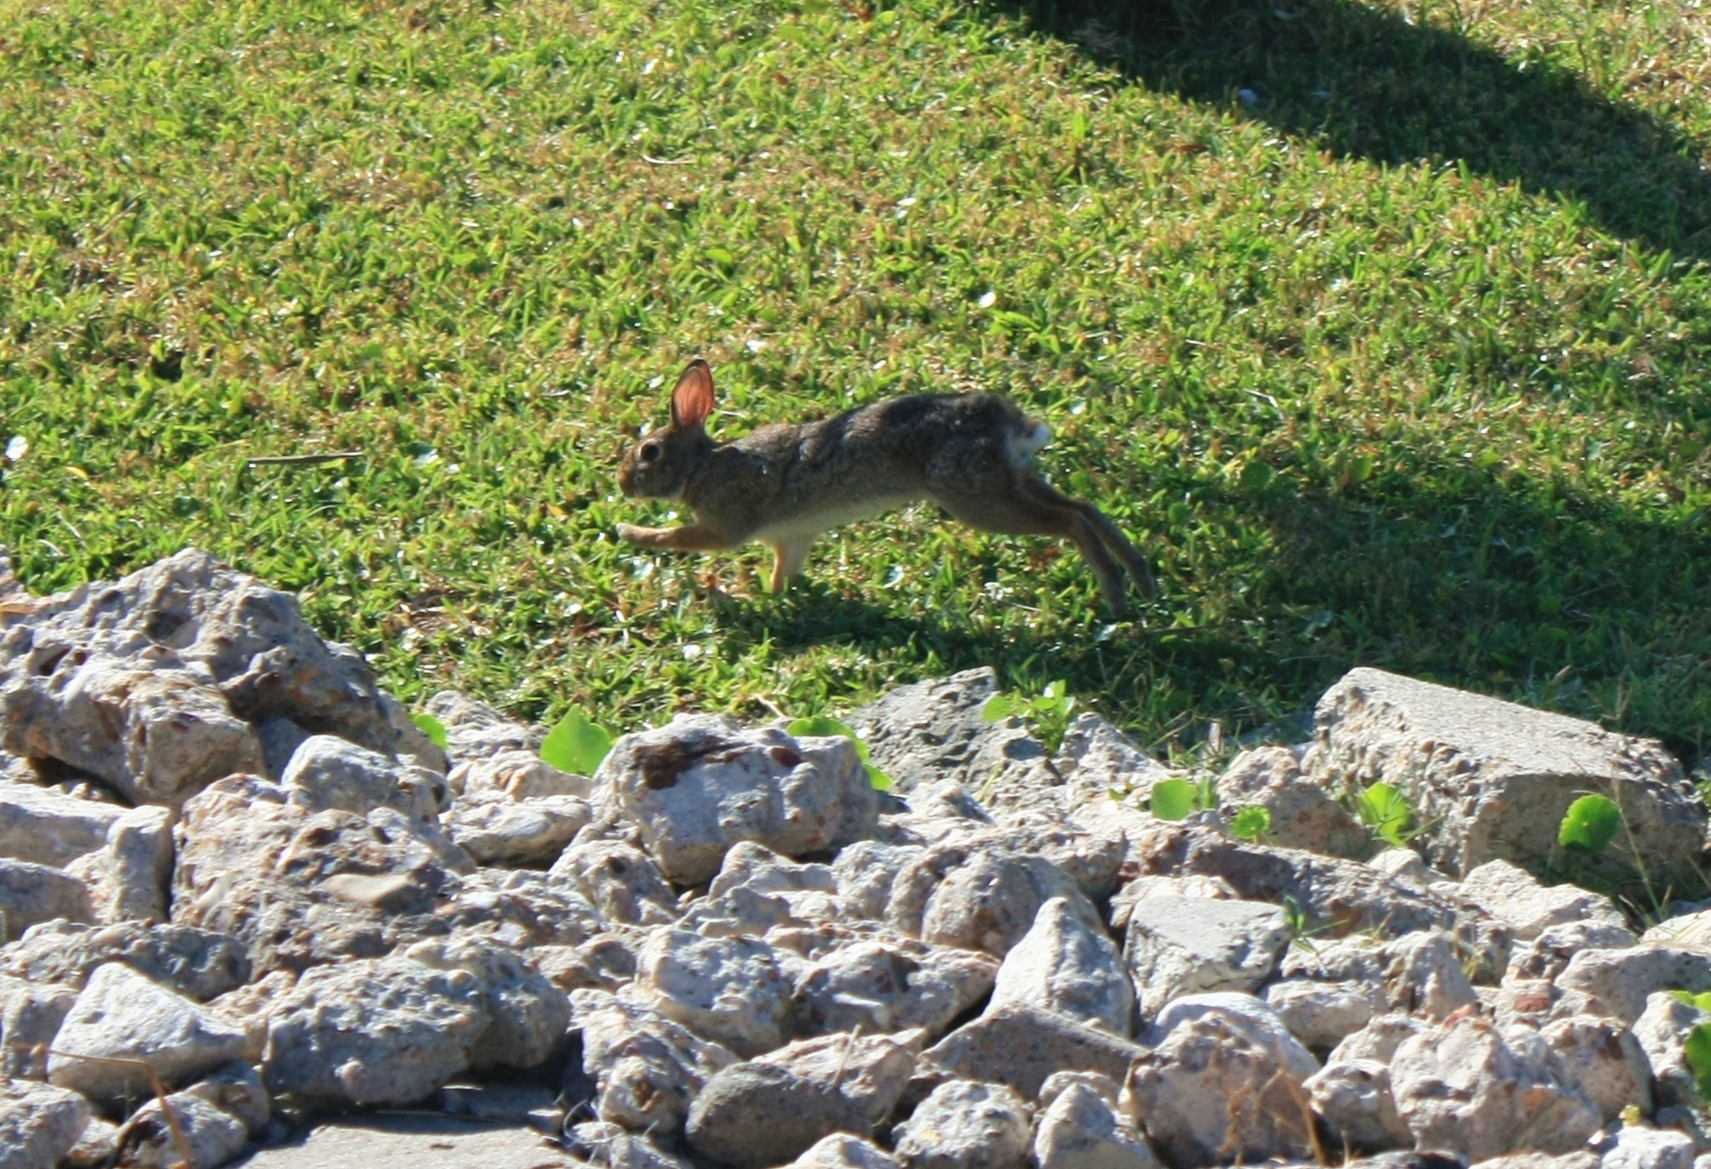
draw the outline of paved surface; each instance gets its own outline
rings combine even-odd
[[[538,1133],[522,1125],[490,1123],[434,1114],[371,1114],[316,1126],[300,1143],[260,1151],[236,1165],[236,1169],[576,1169],[586,1164],[547,1143]]]

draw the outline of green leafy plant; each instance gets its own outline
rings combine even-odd
[[[1269,809],[1257,806],[1248,806],[1237,811],[1231,821],[1231,832],[1240,839],[1257,842],[1270,834],[1272,821]]]
[[[1618,804],[1606,797],[1594,794],[1581,797],[1571,804],[1560,824],[1558,840],[1563,847],[1590,855],[1601,853],[1612,843],[1622,827],[1622,816]]]
[[[1076,701],[1068,692],[1068,683],[1061,679],[1047,684],[1040,694],[1032,696],[1004,693],[996,694],[986,702],[981,711],[981,720],[989,722],[1012,716],[1024,719],[1048,750],[1055,752],[1060,746]]]
[[[582,710],[572,707],[541,742],[540,758],[563,771],[583,775],[593,775],[613,745],[614,735],[608,730],[592,722]]]
[[[872,763],[868,746],[848,725],[835,718],[823,715],[795,719],[786,727],[787,733],[795,737],[810,736],[844,736],[852,741],[859,757],[865,768],[871,785],[875,790],[889,791],[894,783],[889,775]]]
[[[1193,812],[1216,807],[1216,792],[1211,776],[1207,775],[1197,782],[1174,778],[1159,781],[1153,785],[1149,799],[1149,807],[1153,815],[1163,820],[1178,821],[1184,819]]]
[[[1711,1023],[1699,1023],[1690,1030],[1683,1043],[1684,1058],[1693,1076],[1702,1100],[1711,1101]],[[1711,1016],[1711,992],[1696,993],[1678,989],[1671,992],[1678,1001]]]
[[[1418,830],[1414,825],[1414,814],[1405,797],[1391,785],[1381,782],[1364,789],[1357,802],[1357,814],[1361,822],[1375,835],[1395,847],[1405,847]]]
[[[416,713],[411,716],[412,722],[430,741],[442,751],[447,750],[448,741],[446,728],[437,718],[426,713]]]

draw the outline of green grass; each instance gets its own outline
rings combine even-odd
[[[316,626],[361,648],[407,701],[451,685],[533,718],[576,704],[622,729],[686,708],[837,713],[891,683],[989,662],[1022,691],[1056,679],[1163,750],[1195,744],[1215,719],[1229,738],[1305,707],[1349,665],[1375,664],[1602,720],[1700,755],[1711,731],[1711,171],[1711,55],[1702,12],[1684,4],[1517,0],[1411,5],[1318,0],[830,5],[810,2],[229,3],[0,0],[0,426],[30,447],[2,471],[0,537],[38,592],[122,573],[192,543],[302,595]],[[1125,624],[1107,624],[1091,576],[1071,549],[969,533],[922,507],[829,536],[787,596],[765,595],[766,555],[650,555],[614,542],[617,522],[661,523],[670,509],[617,496],[615,461],[692,355],[715,363],[727,435],[900,392],[986,387],[1010,393],[1055,428],[1044,463],[1058,485],[1095,500],[1156,555],[1162,595]],[[363,458],[312,467],[246,467],[246,457],[342,450]]]

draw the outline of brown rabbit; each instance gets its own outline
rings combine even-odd
[[[1033,457],[1049,440],[1050,432],[1007,399],[993,394],[915,395],[881,401],[808,424],[770,424],[730,443],[715,443],[704,430],[716,401],[710,367],[700,359],[690,362],[670,396],[671,424],[644,437],[622,460],[618,482],[626,497],[679,500],[693,509],[696,522],[675,528],[618,527],[620,538],[644,546],[713,552],[732,549],[758,539],[775,552],[771,591],[781,592],[787,578],[801,572],[813,541],[826,530],[919,500],[931,500],[968,525],[991,532],[1056,536],[1073,540],[1087,559],[1114,614],[1125,611],[1125,570],[1148,596],[1156,590],[1149,564],[1112,521],[1094,507],[1057,492],[1032,470]]]

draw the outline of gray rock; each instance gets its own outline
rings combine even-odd
[[[609,922],[642,925],[668,924],[676,920],[679,912],[675,896],[653,861],[632,843],[608,840],[577,841],[563,850],[548,872],[549,881],[570,888],[586,899]]]
[[[1356,1059],[1330,1062],[1303,1083],[1315,1111],[1329,1127],[1335,1140],[1355,1151],[1366,1153],[1409,1147],[1414,1138],[1400,1116],[1392,1093],[1388,1064],[1374,1060]]]
[[[809,1150],[817,1142],[834,1132],[865,1133],[884,1120],[901,1099],[916,1061],[908,1047],[885,1037],[860,1038],[848,1033],[798,1041],[759,1058],[728,1067],[712,1076],[693,1103],[685,1130],[689,1145],[702,1157],[743,1169],[758,1169],[783,1163]]]
[[[531,750],[503,749],[493,754],[465,759],[448,774],[447,781],[452,791],[459,796],[488,793],[518,800],[571,796],[586,800],[592,797],[595,787],[591,778],[562,771],[546,762]]]
[[[1180,777],[1180,773],[1147,755],[1135,742],[1099,714],[1083,711],[1066,728],[1057,757],[1057,767],[1069,785],[1086,792],[1100,793],[1135,791],[1150,796],[1151,785],[1160,779]]]
[[[1513,1152],[1567,1153],[1583,1145],[1600,1124],[1599,1109],[1582,1093],[1570,1067],[1530,1029],[1516,1027],[1503,1034],[1482,1020],[1462,1017],[1402,1042],[1389,1065],[1393,1092],[1400,1113],[1420,1147],[1452,1150],[1475,1162]]]
[[[1597,1108],[1604,1123],[1618,1120],[1629,1106],[1638,1107],[1642,1114],[1650,1115],[1653,1109],[1651,1088],[1652,1070],[1640,1042],[1626,1026],[1612,1019],[1583,1015],[1558,1020],[1545,1026],[1539,1034],[1545,1043],[1568,1064],[1583,1093]]]
[[[274,715],[261,719],[256,725],[255,730],[262,748],[266,777],[277,783],[285,771],[297,749],[311,737],[310,733],[288,718]]]
[[[97,915],[109,922],[132,920],[164,922],[169,914],[170,881],[175,858],[172,824],[174,817],[172,809],[146,805],[127,812],[112,825],[103,855],[105,884]]]
[[[482,1005],[490,1021],[486,1030],[468,1047],[468,1062],[476,1072],[499,1067],[523,1069],[536,1067],[547,1059],[565,1035],[571,1018],[569,999],[520,952],[467,937],[417,942],[401,951],[400,957],[446,973],[455,979],[472,978],[482,995]]]
[[[1023,1169],[1030,1149],[1030,1112],[1027,1103],[1011,1089],[1000,1084],[955,1080],[939,1085],[892,1134],[895,1159],[906,1169]]]
[[[1033,1162],[1040,1169],[1159,1169],[1159,1160],[1149,1144],[1099,1091],[1084,1083],[1071,1083],[1046,1104],[1036,1122],[1033,1144]]]
[[[105,845],[109,828],[126,810],[116,805],[71,796],[53,789],[22,782],[0,782],[0,857],[57,867]]]
[[[837,847],[873,833],[878,800],[852,742],[844,737],[794,739],[777,729],[744,730],[733,718],[700,715],[679,717],[666,727],[621,737],[596,775],[598,808],[636,826],[644,846],[668,878],[690,885],[712,879],[726,850],[738,841],[753,840],[790,857]]]
[[[237,1060],[218,1069],[170,1098],[197,1098],[237,1119],[252,1138],[264,1130],[271,1116],[271,1100],[256,1068],[246,1061]]]
[[[797,979],[792,998],[799,1004],[799,1024],[811,1034],[858,1030],[863,1034],[886,1034],[918,1027],[937,1037],[992,990],[999,968],[998,961],[985,953],[929,944],[880,929],[871,936],[854,937],[811,960]]]
[[[999,852],[959,847],[934,850],[905,868],[893,883],[889,922],[932,943],[982,950],[1000,959],[1027,933],[1045,902],[1064,897],[1070,909],[1092,930],[1103,926],[1096,910],[1068,875],[1042,858],[1006,851]]]
[[[1007,1084],[1028,1099],[1036,1098],[1048,1077],[1060,1071],[1093,1071],[1120,1082],[1143,1050],[1134,1043],[1055,1012],[1031,1006],[1012,1006],[992,1011],[959,1028],[924,1053],[916,1078],[929,1080],[962,1079]]]
[[[34,982],[6,976],[0,978],[0,1078],[47,1080],[47,1050],[77,999],[78,989],[64,984]]]
[[[1154,1015],[1173,998],[1205,992],[1256,990],[1271,976],[1290,935],[1280,908],[1254,902],[1192,898],[1154,897],[1138,902],[1131,911],[1124,953],[1137,987],[1143,1015]]]
[[[227,935],[185,925],[128,921],[97,927],[54,920],[31,928],[22,938],[0,950],[0,972],[31,981],[63,983],[81,990],[96,969],[116,960],[200,1003],[250,981],[251,967],[240,943]]]
[[[1420,889],[1427,889],[1435,883],[1449,879],[1446,875],[1429,868],[1420,853],[1409,847],[1387,847],[1366,862],[1369,866],[1392,878],[1402,881]]]
[[[1290,1033],[1311,1050],[1332,1049],[1345,1038],[1366,1026],[1381,1009],[1381,995],[1372,984],[1359,981],[1320,981],[1293,979],[1271,984],[1264,989],[1263,1000],[1279,1016]]]
[[[1311,1117],[1301,1083],[1318,1069],[1317,1061],[1294,1040],[1271,1012],[1251,996],[1229,993],[1194,996],[1174,1001],[1155,1019],[1145,1038],[1151,1048],[1138,1059],[1128,1079],[1135,1114],[1164,1161],[1174,1169],[1217,1164],[1233,1159],[1246,1163],[1276,1156],[1305,1156],[1310,1149]]]
[[[588,901],[538,871],[485,868],[461,877],[452,903],[442,906],[436,915],[455,935],[480,938],[532,954],[547,946],[579,946],[603,934],[609,927]]]
[[[234,989],[211,1000],[206,1004],[209,1011],[224,1021],[244,1031],[246,1037],[244,1050],[240,1058],[247,1063],[260,1064],[265,1055],[268,1023],[276,1005],[297,984],[296,972],[279,970],[267,973],[254,982]]]
[[[199,1169],[217,1169],[235,1158],[247,1144],[250,1134],[242,1120],[198,1096],[179,1091],[166,1097],[176,1124],[176,1135],[163,1113],[161,1100],[155,1099],[144,1104],[123,1127],[117,1141],[124,1165],[150,1169],[172,1169],[185,1163],[178,1142],[180,1135],[190,1151],[189,1163]]]
[[[1006,780],[1048,784],[1062,782],[1050,773],[1050,758],[1017,718],[983,721],[981,711],[997,690],[996,674],[988,667],[893,689],[869,705],[853,713],[847,722],[868,745],[873,763],[892,777],[898,794],[908,795],[918,787],[950,780],[975,793]]]
[[[1272,745],[1244,751],[1233,760],[1217,782],[1220,806],[1230,815],[1246,807],[1261,807],[1269,813],[1271,841],[1285,847],[1357,859],[1370,849],[1370,834],[1327,790],[1302,773],[1300,762],[1303,749]]]
[[[1688,1036],[1695,1027],[1711,1021],[1711,1015],[1681,1001],[1668,991],[1656,991],[1649,996],[1644,1010],[1631,1029],[1631,1037],[1639,1046],[1651,1071],[1655,1105],[1660,1108],[1674,1106],[1703,1109],[1705,1105],[1697,1086],[1697,1081],[1685,1058],[1683,1046]]]
[[[1388,1065],[1402,1042],[1431,1029],[1431,1024],[1407,1014],[1391,1013],[1376,1017],[1360,1030],[1351,1034],[1339,1043],[1327,1059],[1327,1064],[1366,1060]]]
[[[113,1060],[147,1061],[169,1087],[182,1085],[240,1056],[244,1048],[245,1034],[168,987],[152,981],[123,963],[115,962],[97,968],[81,992],[55,1038],[48,1064],[48,1080],[110,1108],[146,1098],[152,1090],[149,1076],[142,1067]]]
[[[467,794],[456,799],[443,821],[453,842],[481,864],[510,865],[532,865],[553,862],[593,816],[587,801],[569,794],[519,798],[489,792],[483,796]]]
[[[1155,897],[1181,897],[1223,900],[1240,900],[1228,884],[1219,878],[1203,876],[1141,876],[1128,881],[1109,901],[1109,924],[1114,931],[1126,932],[1135,905],[1141,901]]]
[[[454,873],[473,870],[471,859],[437,833],[437,826],[420,824],[387,806],[363,816],[335,809],[313,812],[288,802],[285,789],[254,776],[236,776],[217,782],[187,802],[177,829],[178,861],[174,875],[173,920],[230,934],[244,943],[257,973],[386,954],[402,943],[445,934],[450,927],[434,913],[455,886]]]
[[[104,1169],[113,1164],[118,1154],[118,1139],[121,1126],[97,1116],[88,1121],[77,1141],[63,1156],[58,1164],[59,1169]]]
[[[90,1117],[89,1103],[76,1092],[36,1082],[9,1079],[0,1081],[0,1165],[7,1169],[51,1169],[73,1148]]]
[[[289,802],[311,811],[337,809],[363,816],[377,808],[390,806],[416,821],[426,821],[438,815],[450,799],[444,777],[420,766],[397,761],[336,736],[319,734],[307,738],[294,753],[279,780]]]
[[[1558,852],[1557,828],[1570,803],[1590,790],[1612,796],[1623,808],[1626,831],[1591,865],[1616,875],[1643,864],[1655,884],[1690,876],[1705,839],[1705,815],[1676,761],[1659,743],[1613,734],[1593,724],[1368,668],[1352,670],[1322,697],[1315,711],[1314,746],[1303,766],[1332,786],[1388,782],[1404,794],[1424,827],[1421,837],[1436,868],[1462,875],[1492,859],[1508,859],[1532,871],[1544,871]]]
[[[1681,989],[1696,993],[1711,990],[1711,953],[1660,945],[1639,945],[1618,950],[1592,949],[1576,953],[1555,983],[1560,996],[1575,996],[1569,1001],[1573,1008],[1561,1012],[1607,1015],[1631,1026],[1645,1009],[1648,997],[1656,991]]]
[[[1569,884],[1545,886],[1525,870],[1505,860],[1496,859],[1477,866],[1461,881],[1461,891],[1482,908],[1502,920],[1512,929],[1517,940],[1530,942],[1550,927],[1572,922],[1586,922],[1592,927],[1626,929],[1626,920],[1609,898]]]
[[[603,1169],[691,1169],[690,1162],[672,1153],[666,1152],[642,1135],[631,1133],[619,1125],[601,1121],[591,1121],[572,1125],[564,1132],[564,1148],[582,1160],[577,1163],[599,1166]]]
[[[639,951],[635,993],[667,1017],[745,1057],[758,1056],[784,1044],[789,1023],[791,986],[771,946],[758,938],[707,938],[664,926],[652,933]]]
[[[1601,1164],[1601,1169],[1693,1169],[1696,1153],[1695,1140],[1681,1132],[1638,1125],[1624,1125],[1615,1135],[1614,1147],[1605,1152]]]
[[[26,861],[0,859],[0,922],[4,922],[4,937],[15,937],[31,926],[58,919],[84,923],[93,921],[95,916],[89,887],[80,879],[57,868]]]
[[[900,875],[930,854],[928,848],[917,844],[895,844],[862,839],[840,850],[832,865],[834,880],[839,901],[850,916],[875,921],[887,921],[895,881]],[[917,914],[910,932],[918,932],[920,918]]]
[[[604,990],[582,989],[570,993],[574,1023],[582,1036],[583,1070],[597,1083],[597,1115],[637,1131],[651,1131],[666,1138],[679,1131],[690,1110],[690,1103],[714,1074],[738,1060],[732,1051],[702,1039],[652,1008],[620,999]]]
[[[997,974],[989,1010],[995,1010],[1011,1004],[1029,1004],[1054,1010],[1126,1038],[1133,1032],[1135,991],[1117,947],[1102,930],[1091,929],[1071,908],[1066,898],[1055,898],[1042,904],[1031,929],[1005,956]]]
[[[453,691],[441,691],[430,697],[424,708],[425,712],[438,720],[445,727],[447,742],[446,753],[453,767],[513,751],[536,756],[547,732],[543,727],[520,724],[508,718],[491,706]]]
[[[870,1141],[845,1133],[836,1133],[823,1138],[789,1165],[786,1169],[899,1169],[898,1162],[886,1152]]]
[[[1427,929],[1386,943],[1380,952],[1385,963],[1384,983],[1387,1008],[1441,1020],[1458,1010],[1479,1001],[1446,937],[1439,931]]]
[[[1637,940],[1634,934],[1624,926],[1605,924],[1593,921],[1574,921],[1546,927],[1533,939],[1514,951],[1504,981],[1519,979],[1535,979],[1553,982],[1566,970],[1572,958],[1581,951],[1597,949],[1606,950],[1624,949],[1635,945]]]

